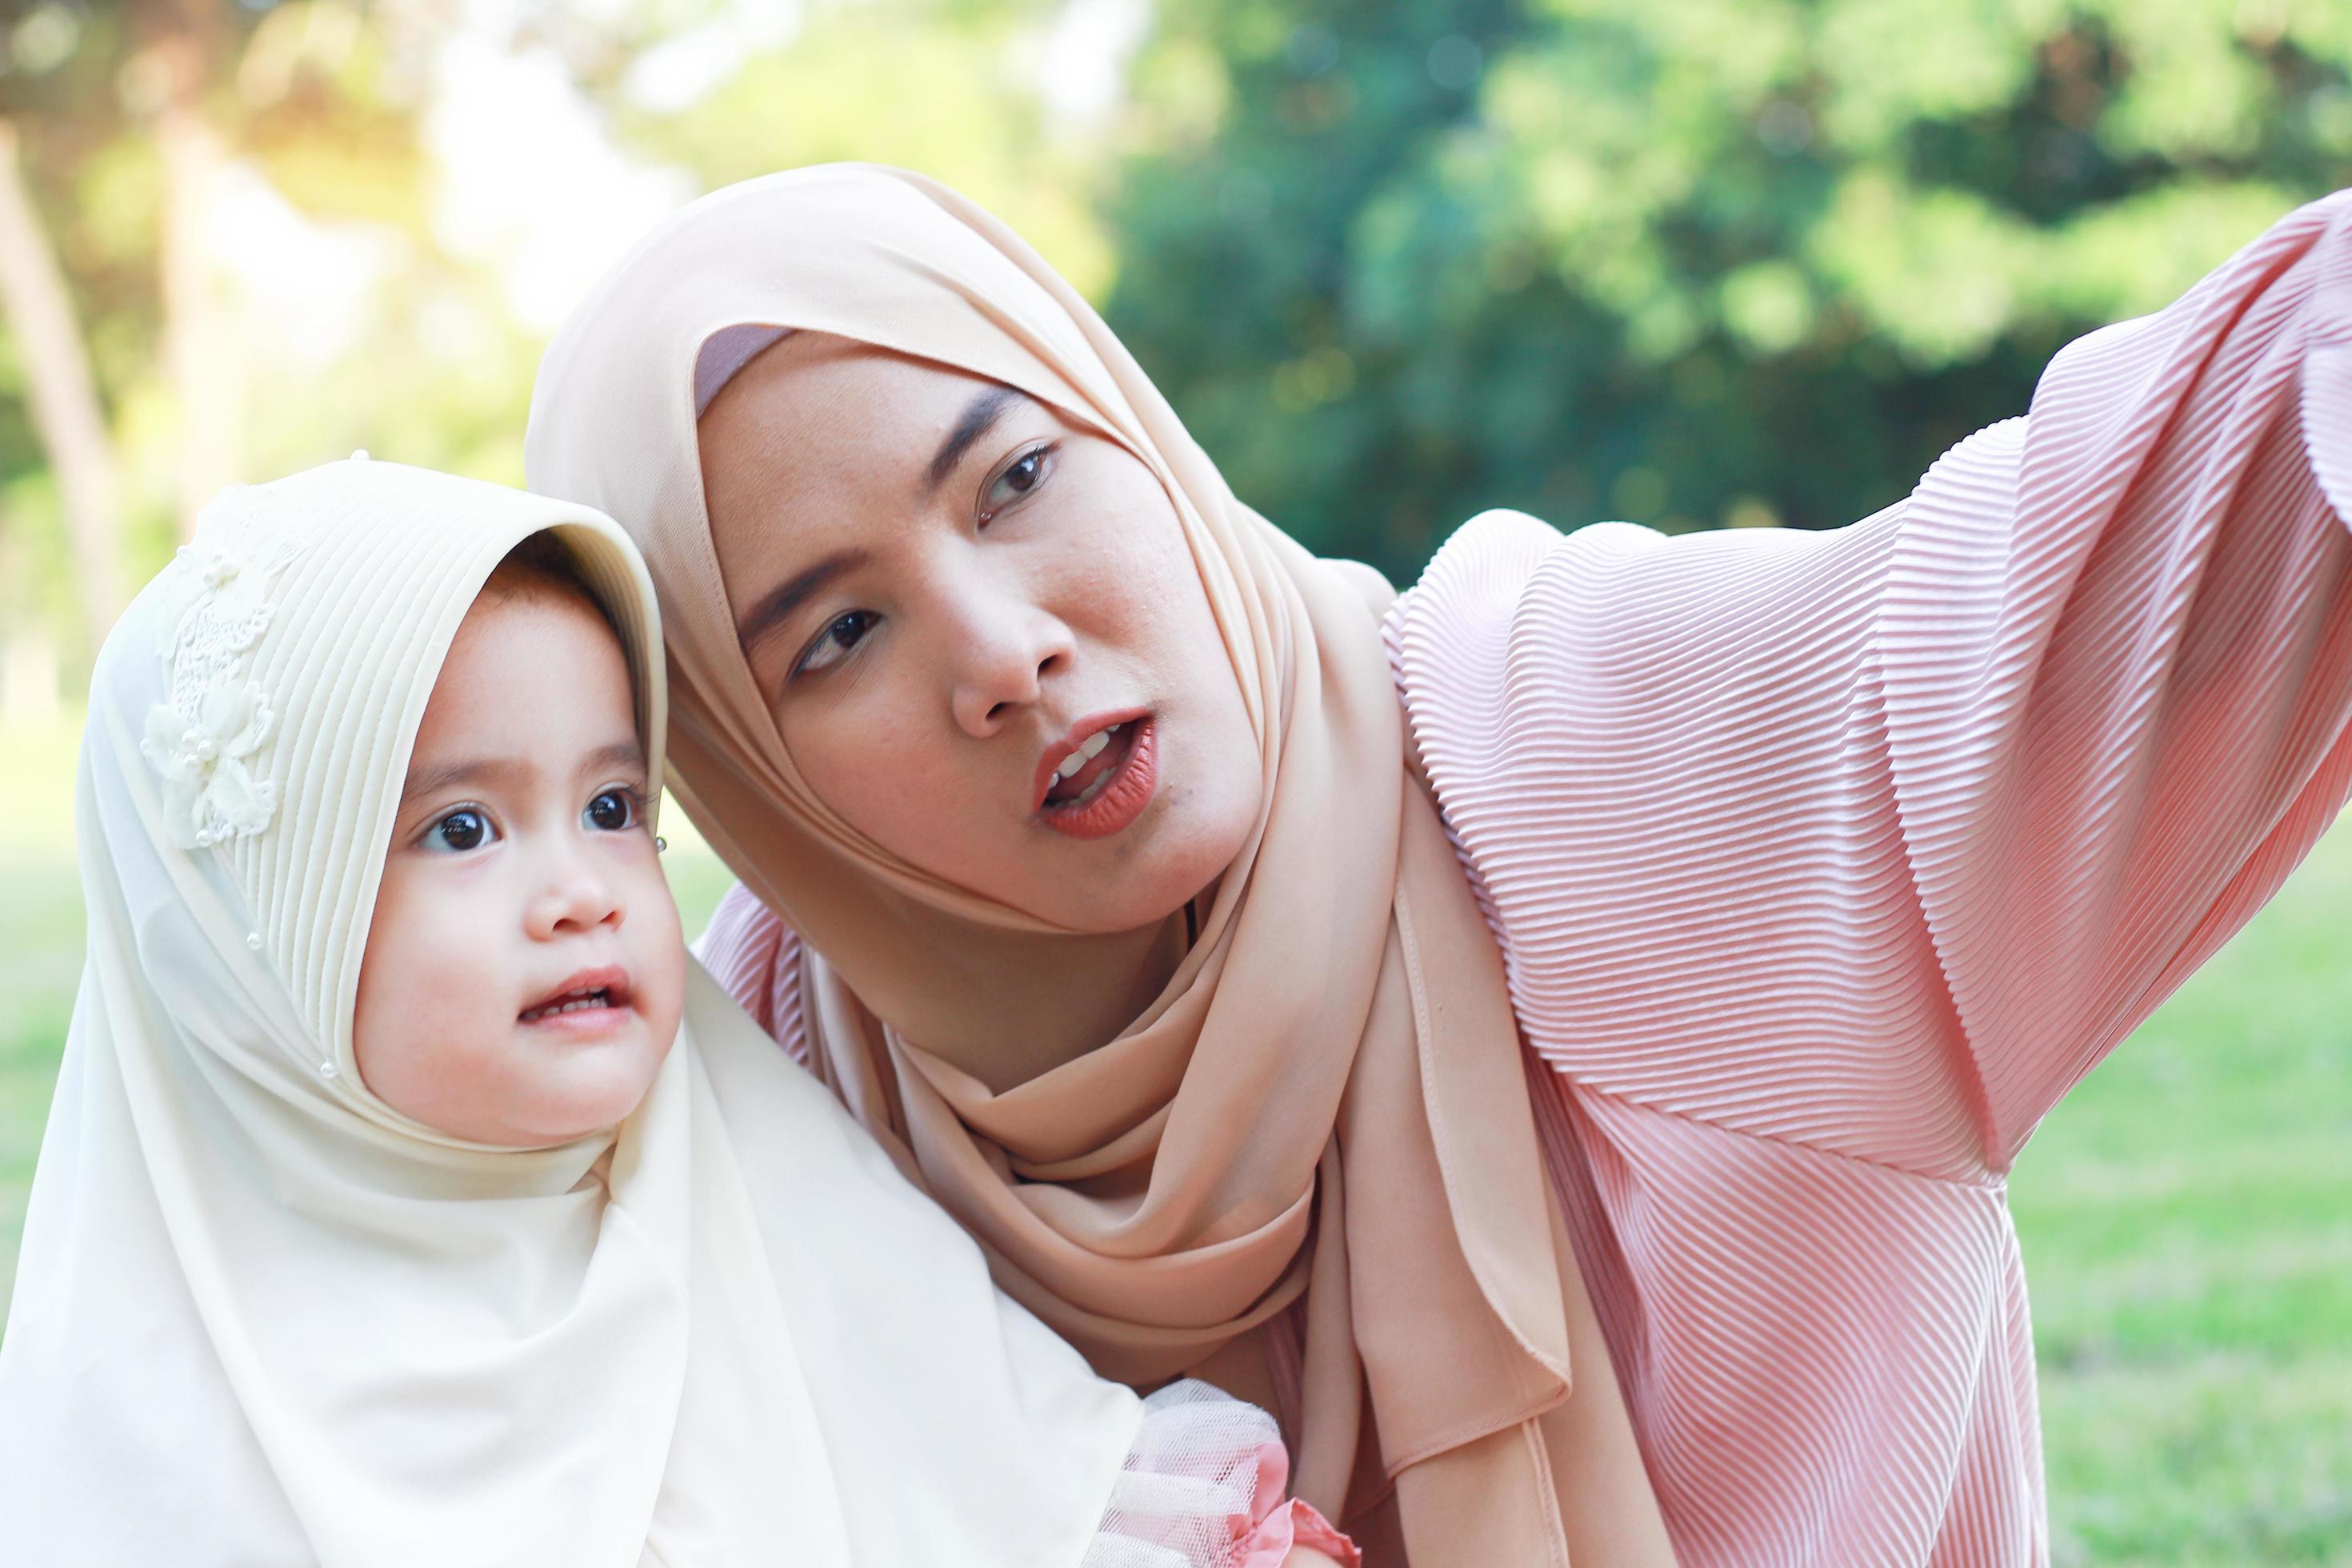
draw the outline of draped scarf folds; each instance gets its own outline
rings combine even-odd
[[[610,511],[644,547],[660,593],[673,679],[672,788],[734,871],[804,936],[806,1022],[820,1075],[982,1245],[1001,1284],[1110,1374],[1145,1386],[1256,1348],[1293,1311],[1305,1329],[1297,1396],[1286,1410],[1301,1496],[1335,1513],[1394,1500],[1417,1562],[1670,1562],[1654,1500],[1542,1168],[1501,958],[1419,779],[1362,576],[1316,560],[1239,501],[1114,335],[1052,268],[988,214],[922,177],[842,165],[768,177],[720,191],[676,215],[613,269],[560,332],[541,370],[526,453],[533,487]],[[692,393],[697,355],[713,334],[744,324],[828,331],[1014,386],[1126,447],[1172,499],[1259,741],[1263,813],[1162,994],[1116,1038],[1034,1079],[995,1093],[930,1050],[962,1006],[953,957],[981,947],[1084,962],[1088,941],[894,858],[818,801],[784,750],[736,642],[701,492]]]

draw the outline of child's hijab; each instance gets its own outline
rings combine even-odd
[[[352,1008],[378,881],[412,744],[443,658],[478,589],[510,546],[543,529],[561,538],[618,625],[636,678],[644,741],[658,770],[664,710],[657,616],[642,562],[611,521],[584,509],[394,465],[353,460],[227,496],[110,637],[97,668],[79,782],[78,834],[89,910],[89,960],[38,1167],[0,1368],[0,1514],[10,1560],[42,1563],[611,1564],[781,1561],[828,1564],[956,1560],[1021,1568],[1082,1556],[1139,1420],[1135,1402],[992,1289],[976,1248],[696,969],[689,973],[686,1026],[643,1105],[614,1132],[527,1152],[470,1145],[396,1113],[364,1089],[352,1058]]]
[[[1568,1242],[1549,1200],[1499,957],[1423,789],[1414,782],[1378,626],[1353,579],[1316,561],[1237,500],[1141,370],[1081,298],[1001,223],[933,182],[892,170],[834,165],[743,183],[687,207],[614,268],[559,333],[541,367],[526,450],[532,484],[611,511],[645,547],[662,593],[675,696],[671,781],[692,816],[745,882],[807,937],[807,1024],[821,1071],[988,1247],[1000,1280],[1114,1375],[1146,1383],[1263,1350],[1262,1327],[1307,1294],[1304,1392],[1284,1413],[1297,1450],[1297,1492],[1335,1516],[1392,1477],[1417,1558],[1526,1564],[1666,1560],[1664,1529]],[[956,1028],[975,952],[1033,967],[1097,963],[1100,946],[892,858],[818,801],[785,752],[736,640],[701,489],[695,416],[717,380],[771,336],[743,327],[828,331],[1017,387],[1123,446],[1159,478],[1175,505],[1260,743],[1264,815],[1167,991],[1116,1041],[1031,1082],[993,1094],[923,1047]]]

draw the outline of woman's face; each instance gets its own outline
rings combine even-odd
[[[1046,405],[995,384],[824,334],[797,332],[761,353],[716,397],[699,423],[701,466],[718,557],[739,637],[786,750],[820,799],[878,846],[929,873],[1066,928],[1108,933],[1162,921],[1213,880],[1238,853],[1258,815],[1262,774],[1246,710],[1169,494],[1126,448],[1066,422]]]

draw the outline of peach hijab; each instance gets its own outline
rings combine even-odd
[[[1410,758],[1377,621],[1354,575],[1318,561],[1237,500],[1147,377],[1083,299],[1003,225],[929,179],[872,166],[824,166],[724,188],[673,216],[610,271],[559,332],[539,372],[526,447],[531,486],[610,512],[642,545],[659,591],[672,673],[671,786],[742,881],[804,936],[806,1023],[819,1073],[982,1245],[1003,1287],[1077,1345],[1104,1373],[1142,1384],[1265,1353],[1265,1333],[1303,1298],[1303,1369],[1284,1421],[1297,1451],[1297,1493],[1337,1516],[1394,1500],[1416,1562],[1624,1564],[1671,1561],[1654,1500],[1542,1168],[1501,960]],[[1097,944],[899,860],[854,831],[811,792],[783,748],[736,640],[701,490],[696,431],[698,357],[713,336],[744,325],[828,331],[1016,387],[1128,448],[1172,497],[1261,746],[1263,815],[1165,991],[1115,1039],[1024,1084],[994,1093],[928,1050],[972,1005],[973,953],[1075,966],[1099,959]]]

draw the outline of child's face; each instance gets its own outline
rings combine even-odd
[[[419,731],[377,899],[358,992],[353,1046],[363,1082],[382,1100],[424,1123],[478,1142],[520,1146],[559,1143],[617,1123],[641,1100],[675,1037],[681,1014],[685,961],[679,922],[645,816],[651,786],[633,717],[630,679],[621,647],[595,610],[574,595],[533,582],[514,593],[495,579],[464,620],[434,689]]]

